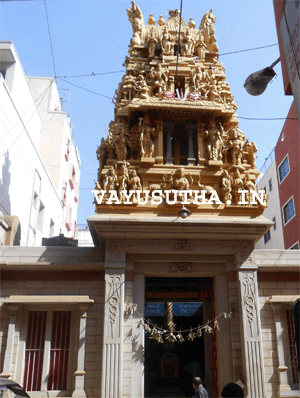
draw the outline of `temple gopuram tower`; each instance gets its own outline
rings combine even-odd
[[[241,130],[236,112],[237,107],[226,78],[224,65],[219,60],[219,51],[215,33],[216,17],[211,10],[205,13],[198,26],[192,18],[185,21],[178,10],[170,11],[168,19],[149,15],[146,23],[140,8],[133,2],[127,12],[133,31],[128,55],[125,60],[126,71],[114,97],[115,108],[107,138],[103,138],[97,150],[99,165],[95,194],[96,214],[88,220],[95,245],[105,247],[104,271],[105,275],[105,293],[101,397],[191,397],[192,368],[202,377],[210,396],[218,397],[227,382],[244,381],[246,397],[261,398],[265,397],[261,330],[258,299],[257,264],[251,254],[257,241],[272,224],[261,215],[267,204],[267,195],[258,191],[255,181],[260,172],[256,169],[257,147]]]

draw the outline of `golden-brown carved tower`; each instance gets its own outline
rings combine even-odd
[[[140,8],[133,2],[127,13],[133,29],[133,36],[130,43],[129,55],[125,61],[126,70],[115,96],[115,116],[109,127],[108,137],[102,140],[97,152],[99,161],[98,180],[96,184],[96,195],[99,200],[95,200],[97,213],[109,212],[126,213],[142,212],[166,214],[176,214],[184,199],[178,191],[204,191],[200,205],[191,194],[188,201],[192,213],[206,213],[218,215],[230,215],[235,214],[260,216],[266,204],[268,197],[261,195],[261,202],[253,203],[251,191],[256,191],[255,180],[259,173],[256,169],[256,147],[254,142],[250,143],[238,126],[237,109],[229,85],[225,80],[225,68],[220,61],[214,26],[216,19],[211,10],[204,14],[198,30],[192,17],[187,24],[178,10],[170,11],[170,16],[165,22],[161,15],[156,23],[151,13],[146,26]],[[172,191],[161,196],[161,200],[151,201],[151,195],[155,190]],[[107,206],[117,202],[119,206]],[[244,190],[250,193],[240,193]],[[169,202],[173,200],[173,207]]]

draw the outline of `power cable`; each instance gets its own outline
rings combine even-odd
[[[175,85],[174,83],[175,89],[177,85],[177,75],[178,69],[179,55],[180,49],[181,51],[180,44],[180,38],[181,28],[182,10],[182,0],[181,0],[180,5],[179,25],[178,40],[177,56],[176,67],[176,71],[174,81]]]
[[[57,76],[57,78],[71,78],[84,77],[88,77],[102,75],[114,74],[117,73],[126,72],[126,70],[120,70],[120,71],[102,72],[97,73],[93,72],[91,74],[75,75],[61,76]]]
[[[48,13],[47,9],[46,0],[44,0],[45,9],[47,22],[49,38],[50,42],[51,51],[53,64],[54,71],[54,75],[56,78],[57,72],[56,74],[56,69],[54,57],[53,47],[52,43],[50,27]]]
[[[95,92],[80,86],[70,82],[60,77],[56,77],[63,81],[69,84],[86,91],[96,95],[100,95],[99,96],[113,100],[113,98],[102,94],[100,93]]]
[[[221,56],[233,54],[244,52],[245,52],[261,49],[270,47],[274,46],[278,46],[278,43],[273,44],[269,45],[253,48],[231,52],[220,54],[218,55]]]

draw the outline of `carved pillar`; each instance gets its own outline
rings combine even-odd
[[[135,312],[133,315],[133,329],[132,352],[133,357],[132,368],[132,398],[144,398],[144,328],[137,328],[137,323],[139,319],[139,315]],[[145,301],[145,278],[143,274],[137,274],[134,278],[133,297],[133,301],[137,306],[137,312],[143,316],[144,315]]]
[[[281,313],[282,303],[272,303],[273,308],[275,317],[276,334],[277,346],[278,356],[279,388],[279,394],[278,396],[282,397],[290,395],[291,389],[288,380],[288,368],[285,363],[284,350],[282,332],[282,326]]]
[[[164,125],[164,131],[166,135],[166,164],[174,164],[174,159],[172,156],[172,136],[175,124],[173,121],[169,121],[171,122],[165,122]]]
[[[221,392],[223,388],[228,382],[228,380],[233,380],[232,368],[230,365],[232,362],[232,354],[230,337],[231,333],[230,328],[230,322],[227,320],[219,320],[222,333],[216,333],[217,344],[218,372],[218,379],[219,391]],[[217,274],[215,278],[214,284],[215,296],[215,313],[220,314],[224,312],[229,313],[230,312],[228,292],[228,282],[226,274]],[[228,366],[224,366],[224,364],[228,364]]]
[[[260,318],[258,298],[258,293],[257,272],[254,265],[253,268],[249,267],[251,269],[241,269],[238,271],[241,312],[243,348],[243,360],[245,368],[247,392],[247,398],[265,398],[265,385],[264,374],[263,355]]]
[[[75,388],[72,397],[81,398],[85,398],[86,396],[84,389],[84,380],[85,376],[84,365],[85,352],[86,330],[87,310],[88,306],[83,304],[78,306],[80,313],[79,336],[79,345],[77,357],[77,369],[75,373]]]
[[[195,165],[196,163],[194,148],[193,136],[195,131],[195,125],[193,124],[186,124],[185,127],[185,131],[188,137],[188,155],[187,164],[190,165]]]
[[[16,314],[20,307],[19,305],[12,305],[8,307],[9,311],[9,321],[7,337],[6,348],[4,358],[3,371],[0,375],[3,378],[10,378],[12,375],[12,371],[11,369],[13,352],[16,321]]]
[[[157,125],[158,133],[156,144],[156,163],[162,164],[163,162],[163,121],[161,117],[160,117]]]
[[[205,163],[206,162],[205,153],[204,143],[203,136],[203,124],[199,119],[197,122],[197,134],[198,152],[198,162],[200,165]]]
[[[105,261],[105,296],[104,319],[103,348],[102,388],[102,392],[101,397],[110,398],[122,398],[123,361],[123,333],[124,313],[125,273],[126,261],[124,252],[109,251],[109,244],[107,244],[107,249]]]

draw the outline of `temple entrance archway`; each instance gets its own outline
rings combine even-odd
[[[147,332],[145,339],[145,398],[152,397],[191,397],[193,392],[191,381],[193,377],[200,376],[203,380],[205,386],[212,396],[217,384],[216,344],[213,335],[202,333],[202,337],[196,337],[192,340],[188,338],[191,327],[196,336],[198,328],[214,317],[214,307],[213,278],[146,278],[145,317],[149,322],[149,326],[173,331],[175,337],[180,333],[185,341],[181,342],[171,342],[164,339],[164,343],[159,343]]]

